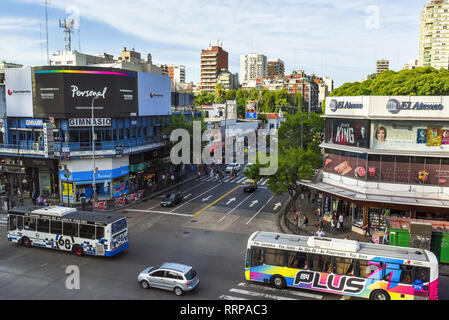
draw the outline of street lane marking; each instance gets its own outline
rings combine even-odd
[[[211,191],[212,190],[216,188],[222,184],[217,184],[216,186],[210,189],[209,189],[201,194],[182,204],[176,208],[175,208],[171,211],[169,212],[175,211],[173,210],[178,209],[189,203],[194,200],[200,197],[204,194]]]
[[[197,216],[199,214],[205,210],[209,208],[219,201],[227,196],[233,192],[237,189],[241,187],[239,186],[241,185],[237,186],[233,189],[221,197],[214,201],[213,202],[202,209],[194,214],[193,217]]]
[[[233,293],[238,293],[243,295],[247,295],[259,298],[262,298],[276,300],[296,300],[296,299],[279,296],[275,295],[250,291],[239,289],[232,288],[232,289],[228,290]]]
[[[244,287],[255,289],[260,289],[266,291],[274,292],[280,294],[284,293],[286,294],[308,298],[318,299],[322,299],[324,297],[321,295],[315,294],[285,289],[278,289],[270,287],[262,286],[254,284],[250,284],[242,282],[242,283],[237,284],[239,285],[237,286]]]
[[[246,179],[248,178],[244,177],[240,179],[236,182],[238,183],[241,183],[242,182]]]
[[[191,217],[193,216],[189,214],[175,213],[170,211],[170,212],[161,211],[149,210],[131,209],[125,209],[128,211],[135,212],[152,213],[162,214],[169,215],[174,215],[187,217]]]
[[[268,179],[266,179],[261,183],[259,184],[264,185],[267,183]]]
[[[248,300],[250,299],[235,297],[236,296],[222,295],[218,298],[224,300]]]
[[[252,218],[251,216],[251,219],[246,223],[247,225],[251,222],[253,218],[257,216],[264,207],[272,200],[274,196],[271,196],[269,200],[265,203],[266,204],[262,206]]]
[[[254,195],[256,193],[254,192],[252,193],[248,196],[235,207],[231,210],[225,215],[220,219],[216,221],[218,222],[221,222],[222,220],[236,209],[244,202],[250,197]]]

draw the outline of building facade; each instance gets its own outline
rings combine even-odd
[[[223,69],[228,70],[228,53],[219,46],[212,46],[208,49],[202,50],[201,57],[201,81],[198,87],[199,91],[214,92],[217,83],[218,73]]]
[[[385,71],[389,70],[389,60],[381,59],[383,60],[377,60],[376,65],[376,74],[379,74]]]
[[[280,59],[269,59],[267,62],[267,76],[270,80],[271,79],[283,78],[285,74],[285,70],[284,61]]]
[[[268,70],[267,57],[262,54],[251,53],[253,54],[242,55],[240,58],[240,70],[241,82],[244,83],[249,81],[258,79],[267,78],[268,74]]]
[[[386,217],[400,217],[416,219],[449,220],[449,98],[429,96],[416,97],[406,96],[391,97],[385,96],[365,96],[361,97],[334,97],[326,100],[325,116],[326,120],[325,140],[322,144],[324,159],[323,169],[313,182],[303,180],[301,184],[322,195],[321,207],[328,217],[332,211],[342,213],[348,223],[352,225],[353,231],[362,232],[362,227],[370,221],[375,234],[383,236],[386,229]]]
[[[227,70],[223,69],[219,72],[217,79],[217,84],[221,84],[224,86],[225,90],[236,90],[239,88],[238,73],[234,74]]]
[[[169,74],[168,74],[170,77],[172,81],[172,87],[176,87],[177,84],[185,83],[186,79],[185,66],[181,65],[172,65],[167,67]]]
[[[442,68],[447,69],[449,68],[449,2],[446,0],[433,0],[425,6],[421,13],[420,24],[419,49],[419,66],[430,66],[438,69]]]

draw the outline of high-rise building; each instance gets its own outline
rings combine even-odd
[[[421,13],[419,46],[419,66],[430,66],[438,69],[442,68],[449,69],[449,4],[448,0],[433,0],[425,6]]]
[[[169,73],[168,75],[170,76],[173,85],[183,83],[185,83],[185,66],[181,65],[171,65],[167,67]]]
[[[381,59],[383,60],[378,60],[376,63],[376,74],[379,74],[385,71],[389,70],[389,60]]]
[[[410,59],[407,64],[406,63],[403,69],[406,70],[411,70],[416,69],[419,65],[419,59],[413,58],[414,59]]]
[[[284,77],[285,73],[285,70],[284,61],[280,59],[269,59],[267,68],[268,78],[271,79],[280,78]]]
[[[265,55],[252,53],[253,54],[242,55],[240,60],[241,80],[242,83],[252,80],[267,78],[268,73],[267,70],[268,69],[267,58]]]
[[[229,71],[225,69],[223,69],[219,72],[217,80],[217,84],[221,84],[224,86],[225,90],[236,90],[239,88],[238,77],[238,73],[234,74],[233,74]]]
[[[213,46],[208,49],[202,50],[201,59],[201,81],[199,85],[199,90],[202,91],[214,92],[217,81],[218,73],[223,69],[228,69],[228,53],[219,46]]]

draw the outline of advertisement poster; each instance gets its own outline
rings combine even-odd
[[[443,131],[441,127],[430,127],[428,128],[427,141],[427,146],[441,146],[442,144],[442,131]]]
[[[417,143],[427,144],[427,129],[418,129],[417,134]]]
[[[333,127],[333,141],[335,144],[367,148],[369,143],[369,126],[368,121],[358,120],[334,120]]]
[[[442,145],[449,145],[449,130],[446,129],[442,131]]]
[[[257,119],[258,102],[256,101],[247,101],[246,104],[246,119]]]

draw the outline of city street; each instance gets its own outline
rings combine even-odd
[[[79,257],[69,253],[37,248],[27,248],[6,242],[5,236],[0,242],[0,254],[2,258],[0,265],[0,299],[156,299],[169,300],[176,299],[209,300],[341,300],[341,296],[296,289],[278,290],[263,284],[249,282],[244,279],[243,266],[247,239],[255,230],[279,231],[277,224],[277,214],[280,209],[279,203],[283,204],[288,196],[274,197],[261,180],[255,193],[244,193],[239,182],[244,181],[244,177],[241,173],[235,182],[230,180],[227,175],[222,184],[208,177],[203,177],[185,184],[176,191],[183,191],[185,197],[184,201],[173,208],[161,208],[160,203],[161,198],[152,199],[118,212],[128,218],[130,246],[127,250],[111,258],[102,258],[89,256]],[[199,274],[200,284],[193,293],[187,293],[181,297],[176,297],[173,293],[156,289],[145,290],[140,287],[136,279],[139,272],[148,266],[159,264],[168,261],[178,262],[193,265]],[[80,290],[70,290],[66,288],[66,268],[71,265],[78,266],[80,271]],[[440,277],[440,299],[449,299],[449,278]],[[0,232],[6,233],[6,227],[3,222],[0,226]]]

